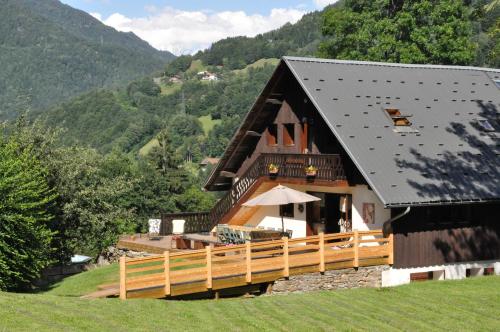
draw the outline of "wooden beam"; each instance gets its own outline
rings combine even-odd
[[[246,132],[246,136],[255,137],[260,137],[263,135],[257,132],[253,131],[251,131],[250,130]]]
[[[319,271],[322,273],[326,272],[325,271],[325,257],[324,238],[324,233],[322,232],[320,233],[319,234],[319,250],[320,260]]]
[[[227,171],[222,171],[221,170],[220,175],[224,177],[232,178],[236,177],[236,173],[231,172]]]
[[[209,244],[207,247],[206,245],[206,259],[207,279],[207,287],[208,289],[212,289],[212,259],[211,248]]]
[[[126,258],[125,256],[121,256],[119,260],[120,268],[120,285],[119,296],[121,300],[125,300],[127,298],[126,283]]]
[[[266,103],[276,105],[282,105],[283,103],[284,102],[280,100],[275,98],[268,98],[266,101]]]
[[[359,267],[359,234],[358,230],[354,230],[354,261],[353,265],[355,268]]]
[[[164,286],[164,290],[165,296],[167,296],[171,295],[171,291],[170,272],[170,252],[165,250],[164,255],[164,281],[165,285]]]
[[[248,240],[246,243],[246,282],[251,284],[252,280],[251,261],[251,244]]]
[[[283,276],[286,278],[290,277],[289,276],[289,252],[288,237],[283,237],[283,249],[284,267]]]

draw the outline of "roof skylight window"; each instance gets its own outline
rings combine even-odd
[[[497,79],[495,80],[494,81],[498,88],[500,88],[500,80]]]
[[[394,126],[411,126],[411,122],[407,119],[413,115],[403,115],[400,111],[399,109],[393,108],[386,108],[385,111],[386,113],[393,122]]]

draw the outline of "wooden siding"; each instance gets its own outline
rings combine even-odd
[[[394,223],[395,249],[395,257],[394,268],[418,267],[472,261],[500,259],[500,223],[498,219],[500,212],[500,204],[472,204],[452,207],[447,206],[414,208],[408,216],[399,220]]]

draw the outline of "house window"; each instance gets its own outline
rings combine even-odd
[[[289,204],[285,205],[281,205],[280,208],[280,215],[284,217],[287,217],[294,218],[294,204]]]
[[[399,109],[391,108],[389,109],[385,109],[386,114],[388,115],[393,122],[394,126],[410,126],[411,122],[407,119],[412,116],[410,115],[402,115]]]
[[[421,281],[432,280],[433,278],[433,272],[431,271],[427,271],[429,272],[421,272],[411,273],[410,276],[410,282],[417,282]]]
[[[267,132],[267,137],[268,145],[272,146],[277,145],[277,126],[276,124],[272,124],[268,126]]]
[[[284,124],[283,127],[283,143],[285,146],[289,146],[294,145],[295,135],[295,127],[293,123],[292,124],[288,123],[290,124]]]
[[[499,87],[500,89],[500,80],[494,80],[494,81],[498,88]]]

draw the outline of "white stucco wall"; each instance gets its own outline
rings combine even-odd
[[[381,229],[384,222],[390,219],[391,213],[390,209],[385,209],[382,203],[373,191],[368,189],[367,185],[358,185],[352,188],[352,229],[362,231]],[[375,206],[375,223],[371,224],[366,224],[363,220],[363,203],[373,203]]]
[[[279,206],[263,206],[258,208],[255,214],[250,219],[246,224],[256,227],[264,227],[265,229],[272,228],[278,230],[282,229],[281,217],[279,217]],[[306,237],[306,213],[305,204],[303,212],[300,212],[298,208],[298,204],[294,204],[294,219],[288,218],[284,218],[284,222],[285,230],[292,230],[292,238]]]
[[[479,261],[477,262],[468,262],[424,267],[414,268],[406,268],[400,269],[392,268],[389,270],[382,272],[382,286],[384,287],[401,285],[410,283],[410,276],[412,273],[427,272],[433,272],[433,279],[437,280],[452,279],[462,279],[466,278],[466,270],[471,268],[471,276],[483,275],[484,268],[493,267],[496,275],[500,275],[500,261]]]
[[[383,223],[390,218],[390,209],[384,209],[383,205],[374,192],[364,185],[352,187],[332,187],[302,186],[290,185],[291,188],[305,192],[307,191],[331,193],[344,193],[352,195],[352,230],[356,229],[361,231],[368,230],[381,229]],[[277,229],[281,229],[281,219],[279,216],[279,206],[264,206],[258,208],[251,218],[247,222],[248,225],[255,227],[260,227]],[[294,219],[288,218],[284,218],[285,228],[293,231],[292,238],[306,237],[306,213],[305,204],[302,212],[299,211],[298,204],[294,204]],[[363,203],[373,203],[375,207],[375,223],[371,224],[364,223],[363,218]]]

